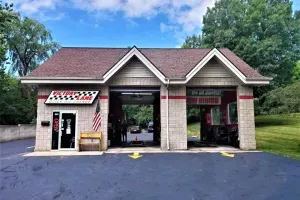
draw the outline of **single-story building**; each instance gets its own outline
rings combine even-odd
[[[32,84],[38,86],[37,121],[35,151],[48,151],[54,149],[78,149],[77,140],[81,132],[93,131],[93,121],[97,105],[100,105],[101,121],[98,129],[102,134],[102,149],[107,150],[115,138],[113,130],[115,121],[123,120],[122,105],[127,104],[153,104],[153,125],[156,129],[153,135],[153,140],[158,142],[162,150],[184,150],[188,148],[187,135],[187,107],[192,106],[201,108],[201,132],[205,130],[205,125],[216,126],[221,124],[238,129],[239,148],[246,150],[256,149],[255,133],[253,87],[269,84],[270,79],[261,75],[231,51],[225,48],[217,49],[141,48],[135,47],[131,48],[84,48],[70,47],[62,48],[30,74],[20,79],[23,84]]]

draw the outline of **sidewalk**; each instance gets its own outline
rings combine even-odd
[[[103,155],[103,152],[95,151],[80,151],[82,152],[74,151],[43,151],[45,152],[35,151],[37,152],[32,152],[24,155],[22,155],[26,157],[43,156],[96,156]]]
[[[119,154],[122,153],[131,153],[135,152],[144,153],[219,153],[224,152],[237,153],[256,152],[261,152],[259,151],[247,151],[238,149],[233,147],[227,146],[220,146],[216,147],[194,147],[190,148],[187,150],[161,150],[161,148],[159,147],[136,147],[116,148],[109,148],[105,153]]]
[[[36,156],[97,156],[105,154],[103,153],[112,154],[130,154],[135,152],[144,153],[220,153],[224,152],[233,153],[238,153],[257,152],[261,152],[259,151],[249,151],[241,150],[236,148],[225,146],[220,146],[216,147],[194,147],[190,148],[187,150],[161,150],[160,147],[131,147],[121,148],[123,147],[117,148],[110,148],[106,151],[102,152],[96,151],[80,151],[82,152],[74,151],[48,151],[40,152],[38,151],[25,154],[23,156],[27,157]]]

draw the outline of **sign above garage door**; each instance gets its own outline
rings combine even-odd
[[[188,88],[187,91],[187,105],[220,105],[221,103],[221,99],[223,95],[223,90],[221,89],[195,88]]]
[[[58,90],[60,91],[55,90],[57,91],[52,91],[45,103],[46,104],[92,104],[97,96],[99,92],[100,91],[72,91],[68,90],[66,91]]]
[[[220,90],[187,90],[187,96],[222,96],[223,94],[224,93]]]
[[[195,96],[189,96],[191,97],[187,97],[187,105],[220,105],[221,103],[221,97],[215,96],[201,96],[203,97],[199,96],[197,97]]]

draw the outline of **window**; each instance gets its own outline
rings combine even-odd
[[[233,103],[228,104],[228,124],[237,124],[238,122],[237,107],[237,102],[233,102]]]
[[[216,108],[212,108],[211,111],[211,115],[212,125],[220,125],[221,114],[220,109],[219,107],[214,107]]]

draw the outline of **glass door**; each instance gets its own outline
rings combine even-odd
[[[60,149],[75,149],[76,141],[76,112],[61,112],[60,121],[60,128],[59,143]]]

